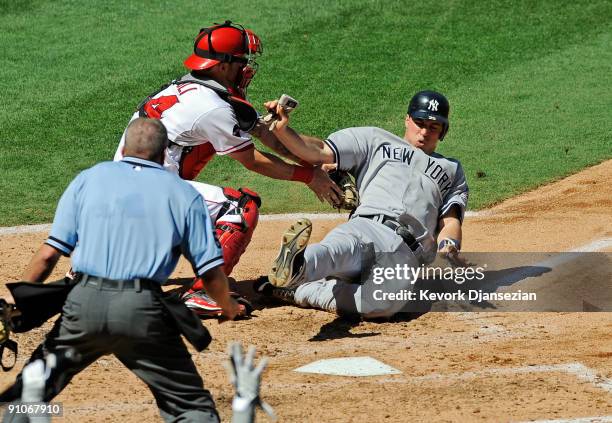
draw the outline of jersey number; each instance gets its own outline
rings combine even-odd
[[[160,119],[163,112],[175,105],[179,101],[177,96],[173,95],[168,96],[163,96],[156,98],[152,99],[145,104],[144,110],[149,118]]]

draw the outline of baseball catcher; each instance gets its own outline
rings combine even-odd
[[[253,189],[220,187],[194,181],[215,155],[227,156],[239,162],[247,169],[268,177],[305,183],[319,197],[332,203],[338,200],[337,187],[320,168],[290,164],[273,154],[258,150],[253,143],[253,135],[277,153],[294,161],[299,160],[286,149],[269,129],[268,125],[260,120],[257,112],[247,99],[247,90],[258,69],[257,59],[263,52],[263,45],[258,35],[241,25],[227,21],[200,29],[194,41],[192,54],[183,62],[189,72],[147,96],[139,105],[132,118],[145,117],[161,120],[168,130],[169,144],[165,152],[163,167],[188,181],[203,196],[223,251],[225,273],[229,276],[249,243],[257,225],[261,200]],[[203,316],[218,315],[222,309],[204,292],[202,281],[197,279],[184,298],[186,305]],[[125,132],[115,154],[115,161],[124,159]]]

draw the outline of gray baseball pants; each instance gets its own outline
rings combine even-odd
[[[360,315],[365,318],[389,317],[401,310],[405,303],[395,301],[372,301],[369,292],[359,283],[363,272],[369,266],[376,264],[377,258],[384,254],[386,262],[405,263],[411,266],[419,266],[419,262],[412,251],[392,229],[366,218],[356,217],[333,229],[320,243],[309,245],[304,252],[305,270],[305,282],[297,287],[294,298],[297,304],[304,307],[313,307],[343,315]],[[409,281],[390,281],[384,287],[385,291],[391,292],[413,288]]]

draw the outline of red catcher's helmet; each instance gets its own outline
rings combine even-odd
[[[246,29],[240,25],[234,24],[230,21],[226,21],[222,24],[216,24],[207,28],[202,28],[194,43],[194,53],[184,61],[184,65],[191,70],[202,70],[210,68],[222,62],[230,63],[234,62],[243,63],[242,73],[239,81],[235,81],[235,87],[241,96],[245,97],[247,87],[257,71],[258,64],[254,59],[263,52],[263,46],[258,36],[250,30]]]

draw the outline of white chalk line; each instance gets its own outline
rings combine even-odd
[[[567,363],[569,364],[549,365],[542,365],[513,368],[498,368],[451,374],[434,374],[411,378],[412,381],[422,382],[423,381],[446,380],[460,380],[487,376],[492,375],[505,375],[526,374],[542,372],[563,372],[574,375],[579,379],[589,383],[612,394],[612,380],[598,375],[591,369],[580,363]],[[585,423],[612,422],[612,416],[598,416],[594,417],[584,417],[573,419],[541,420],[531,423]]]
[[[442,374],[437,373],[409,378],[410,381],[420,382],[425,381],[436,381],[459,380],[477,378],[493,375],[511,375],[550,372],[563,372],[574,375],[579,379],[592,384],[608,392],[612,393],[612,380],[599,375],[593,370],[580,363],[572,363],[552,365],[541,365],[507,368],[495,368],[458,373]],[[395,379],[389,379],[390,383]]]
[[[380,383],[413,383],[460,380],[479,378],[494,375],[510,375],[555,372],[562,372],[573,375],[580,379],[606,391],[612,393],[612,380],[598,375],[591,369],[580,363],[579,362],[553,365],[541,365],[507,368],[495,368],[458,373],[442,374],[437,373],[414,377],[399,377],[385,378],[375,382]],[[137,403],[87,403],[71,408],[68,414],[86,415],[107,411],[130,411],[154,408],[154,404],[141,401]],[[612,423],[612,416],[593,416],[576,418],[529,421],[533,423]],[[320,389],[327,383],[323,382],[317,384],[316,389]],[[354,383],[349,379],[342,379],[348,383]],[[332,382],[327,384],[334,387],[337,383]]]
[[[580,254],[575,253],[590,253],[599,251],[607,248],[612,247],[612,238],[605,238],[603,239],[596,240],[582,246],[573,249],[565,253],[558,254],[551,258],[532,265],[534,267],[544,267],[553,269],[568,262],[574,261],[580,258]],[[508,274],[491,282],[501,285],[505,284],[507,281],[511,281],[519,279],[524,279],[531,276],[532,271],[531,267],[527,267]]]
[[[612,246],[612,238],[603,238],[605,239],[596,240],[568,251],[568,253],[590,253],[599,251],[608,248]],[[560,254],[550,259],[534,264],[533,267],[547,267],[552,268],[577,259],[580,257],[580,254]],[[524,279],[531,276],[530,269],[518,270],[491,282],[502,285],[507,281],[511,281],[519,279]],[[491,316],[474,315],[471,311],[466,313],[458,313],[454,316],[461,320],[480,320],[483,322],[489,322]],[[500,333],[506,331],[501,329]],[[495,332],[492,329],[489,333]]]
[[[612,380],[599,375],[593,370],[580,363],[566,363],[568,364],[548,365],[541,365],[510,368],[495,368],[476,371],[470,371],[461,373],[441,374],[433,374],[409,378],[391,378],[385,379],[385,383],[393,383],[445,381],[460,380],[484,377],[494,375],[508,375],[527,374],[549,372],[563,372],[573,375],[579,379],[591,384],[612,394]],[[612,422],[612,416],[596,416],[592,417],[587,417],[563,419],[530,421],[533,423],[587,423]]]
[[[9,227],[0,227],[0,235],[10,235],[24,233],[29,233],[48,232],[51,228],[51,224],[39,224],[37,225],[29,225]]]
[[[264,221],[296,220],[300,218],[307,218],[311,220],[325,220],[348,219],[348,213],[312,213],[308,214],[304,213],[290,213],[288,214],[274,214],[260,215],[259,220]],[[10,235],[26,233],[33,233],[48,232],[51,228],[51,224],[39,224],[35,225],[27,225],[8,227],[0,227],[0,236],[5,235]],[[474,217],[480,214],[479,212],[471,212],[466,212],[466,217]]]
[[[533,420],[521,422],[522,423],[605,423],[612,422],[612,415],[604,416],[586,417],[567,419],[542,420],[533,421]]]
[[[570,364],[529,366],[516,368],[500,368],[446,375],[438,374],[427,375],[416,378],[419,381],[446,380],[459,380],[485,376],[493,374],[526,374],[538,372],[565,372],[574,375],[579,379],[590,383],[612,394],[612,379],[605,378],[596,374],[593,370],[580,363],[568,363]],[[532,423],[587,423],[612,422],[612,416],[596,416],[592,417],[587,417],[563,419],[530,421]],[[570,250],[570,252],[578,253],[596,252],[612,246],[612,238],[596,240],[582,246]],[[555,257],[537,264],[534,266],[553,267],[578,258],[575,255],[568,254]],[[519,275],[521,271],[509,276],[513,277]],[[469,316],[460,316],[467,320]]]
[[[312,220],[335,220],[339,219],[343,220],[347,220],[349,216],[348,213],[309,213],[311,214],[303,213],[290,213],[288,214],[276,214],[260,215],[259,221],[271,221],[292,220],[296,220],[302,218],[306,218]]]
[[[511,375],[560,372],[575,376],[579,380],[589,383],[609,393],[612,393],[612,379],[607,378],[597,374],[597,372],[578,362],[559,364],[547,365],[537,365],[517,367],[501,367],[455,373],[433,373],[421,376],[395,376],[382,378],[375,381],[375,383],[399,383],[403,384],[407,383],[422,384],[422,382],[436,382],[459,381],[469,379],[483,378],[494,375],[506,376]],[[327,382],[331,386],[338,384],[348,383],[352,383],[350,378],[347,379],[337,380]],[[319,382],[325,384],[325,382]]]
[[[605,239],[596,240],[590,243],[572,250],[569,252],[593,252],[600,251],[607,248],[612,247],[612,238],[603,238]]]

